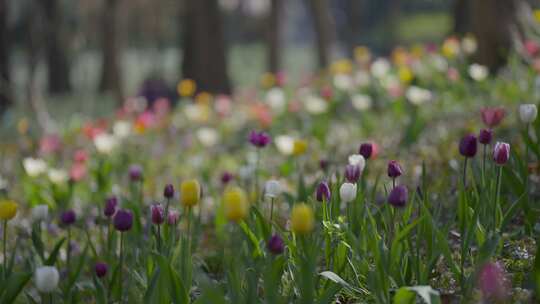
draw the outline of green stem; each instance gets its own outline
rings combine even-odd
[[[487,150],[487,145],[483,145],[483,152],[482,169],[482,186],[485,187],[485,168],[486,164]]]
[[[260,150],[258,147],[256,150],[256,165],[254,174],[255,176],[255,205],[258,206],[259,196],[259,172],[260,154]]]
[[[465,190],[467,183],[466,177],[467,175],[467,165],[468,159],[469,158],[465,157],[463,169],[463,186]]]
[[[160,254],[161,252],[161,235],[160,226],[162,225],[158,224],[157,227],[157,250]]]
[[[271,200],[270,218],[270,223],[272,226],[273,217],[274,201],[274,197],[272,197]]]
[[[69,274],[70,269],[71,251],[71,230],[70,226],[68,226],[67,231],[67,262],[66,260],[67,270]]]
[[[188,211],[187,222],[187,231],[188,245],[188,249],[187,254],[190,255],[191,255],[191,218],[191,208],[189,207],[187,207]]]
[[[7,279],[7,236],[7,220],[4,220],[3,227],[3,266],[4,264],[3,271],[3,275],[4,279]]]
[[[494,228],[498,227],[497,226],[497,211],[499,207],[499,205],[501,186],[502,174],[503,166],[499,166],[499,170],[497,176],[497,183],[496,194],[494,210]]]
[[[124,255],[123,251],[124,247],[123,242],[124,244],[123,232],[120,232],[120,260],[119,279],[120,292],[119,295],[119,302],[122,303],[123,301],[123,271]]]

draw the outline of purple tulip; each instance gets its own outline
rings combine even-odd
[[[401,185],[400,185],[393,188],[388,197],[388,201],[392,206],[400,208],[405,206],[408,200],[408,190],[405,186]]]
[[[390,178],[396,178],[402,175],[403,172],[401,167],[397,161],[396,160],[392,160],[388,162],[387,173]]]
[[[329,165],[329,164],[328,160],[324,159],[321,159],[319,162],[319,166],[321,170],[326,171],[328,169]]]
[[[119,209],[116,213],[114,217],[114,227],[119,231],[123,232],[128,231],[131,229],[133,222],[133,216],[130,210],[125,210]]]
[[[99,262],[95,264],[95,272],[97,276],[97,277],[101,278],[105,276],[107,276],[106,275],[108,271],[108,267],[106,263],[102,262]]]
[[[174,186],[171,184],[167,184],[164,188],[163,194],[165,198],[170,199],[174,197],[175,189],[174,191]]]
[[[117,205],[118,204],[118,200],[116,196],[112,196],[108,198],[107,199],[105,204],[104,213],[105,216],[110,218],[111,217],[115,214]]]
[[[68,211],[64,211],[61,215],[61,223],[66,226],[72,225],[76,220],[76,215],[74,211],[72,210],[66,210]]]
[[[497,142],[494,147],[493,152],[493,158],[496,164],[501,165],[505,165],[509,159],[510,155],[510,145],[507,143],[501,142]]]
[[[355,183],[359,180],[361,172],[360,171],[360,167],[357,165],[352,165],[350,164],[346,166],[345,171],[345,177],[349,183]]]
[[[480,269],[478,277],[478,286],[482,294],[484,299],[496,301],[501,303],[508,298],[509,294],[509,283],[507,280],[505,271],[499,263],[488,262]]]
[[[167,217],[167,221],[168,225],[175,225],[178,223],[180,215],[178,211],[176,210],[169,210],[168,216]]]
[[[490,144],[492,140],[493,135],[493,131],[490,129],[481,129],[479,133],[478,140],[481,144],[486,145]]]
[[[269,252],[276,255],[281,254],[284,252],[285,245],[283,240],[278,234],[274,234],[268,241],[267,244],[267,248]]]
[[[223,185],[225,185],[229,183],[234,177],[231,173],[226,171],[227,172],[223,172],[223,174],[221,176],[221,181]]]
[[[366,160],[370,158],[372,156],[373,152],[373,144],[368,142],[369,143],[364,143],[360,145],[359,150],[359,154],[363,156]]]
[[[152,222],[156,225],[160,225],[164,222],[165,218],[165,212],[161,204],[157,203],[151,205],[151,212]]]
[[[265,132],[263,132],[251,131],[249,135],[249,142],[254,146],[258,148],[263,148],[269,144],[271,140],[271,139],[270,135]]]
[[[475,156],[477,151],[477,138],[472,134],[468,134],[461,139],[459,146],[459,151],[462,156],[471,158]]]
[[[330,200],[331,196],[331,192],[327,182],[325,181],[321,181],[323,182],[320,182],[316,190],[316,197],[317,201],[321,202],[325,201],[327,202]]]
[[[129,176],[131,181],[134,182],[142,180],[143,175],[143,171],[141,166],[139,165],[131,165],[129,169]]]

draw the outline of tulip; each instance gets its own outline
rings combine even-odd
[[[314,228],[315,223],[313,211],[311,207],[304,203],[300,203],[295,205],[292,209],[291,216],[291,228],[293,232],[300,235],[304,235],[310,233]]]
[[[115,150],[119,143],[119,141],[117,137],[113,135],[105,133],[101,133],[94,137],[94,144],[96,148],[97,151],[101,154],[105,155],[109,155]]]
[[[482,119],[485,125],[490,128],[496,127],[502,121],[506,114],[505,109],[501,107],[495,107],[491,108],[485,108],[481,109],[481,113]]]
[[[40,221],[44,221],[47,219],[48,215],[48,205],[47,205],[41,204],[43,205],[38,205],[33,208],[31,214],[32,212],[32,217],[33,221],[39,222]]]
[[[104,215],[109,218],[113,216],[115,214],[117,205],[118,204],[118,200],[116,196],[112,196],[108,198],[107,199],[105,205],[104,211]]]
[[[132,182],[134,182],[141,181],[143,177],[143,171],[142,166],[134,164],[136,165],[131,165],[129,169],[129,177]]]
[[[76,222],[76,213],[72,210],[66,210],[68,211],[64,211],[61,215],[61,223],[64,225],[69,227],[71,225]]]
[[[130,210],[125,210],[119,209],[116,213],[113,220],[115,229],[121,232],[125,232],[130,230],[132,226],[133,222],[133,216]]]
[[[365,166],[366,162],[364,157],[362,155],[358,154],[352,154],[354,155],[350,155],[348,158],[349,165],[355,165],[359,167],[360,172],[364,171]]]
[[[493,158],[496,164],[501,165],[502,165],[506,164],[509,158],[510,154],[510,145],[507,143],[501,142],[497,142],[494,147],[493,152]]]
[[[225,216],[229,221],[238,222],[242,221],[248,214],[249,206],[247,196],[245,192],[241,188],[237,187],[231,187],[226,189],[224,193],[223,198],[224,210]]]
[[[393,184],[393,188],[395,188],[395,181],[397,177],[401,176],[403,172],[401,167],[397,161],[395,160],[391,160],[388,164],[387,170],[387,174],[391,179],[392,177]]]
[[[323,182],[320,182],[316,190],[316,197],[317,201],[322,202],[326,202],[330,201],[331,196],[331,192],[327,182],[325,181],[321,181]]]
[[[365,159],[369,159],[372,156],[373,152],[373,144],[368,142],[369,143],[362,143],[359,148],[359,154],[363,156]]]
[[[23,161],[23,166],[27,175],[31,177],[36,177],[43,173],[47,170],[47,165],[45,161],[41,159],[27,158],[26,157]]]
[[[293,145],[293,149],[292,154],[296,156],[299,156],[305,154],[307,150],[308,146],[308,142],[305,140],[299,139],[295,139]]]
[[[502,267],[499,263],[488,262],[480,269],[478,277],[478,285],[484,299],[502,303],[508,298],[510,285],[506,277],[506,273]]]
[[[484,145],[488,145],[491,143],[493,135],[493,131],[490,129],[482,129],[479,134],[478,139],[479,142]]]
[[[178,211],[176,210],[169,210],[167,218],[167,221],[168,225],[172,226],[177,224],[179,220],[180,215]]]
[[[165,218],[165,212],[161,204],[157,203],[156,204],[152,204],[150,208],[151,210],[151,216],[153,224],[157,225],[161,225],[164,222]]]
[[[350,183],[354,183],[358,182],[361,173],[360,171],[360,167],[357,165],[347,165],[345,169],[345,177]]]
[[[108,267],[106,263],[102,262],[99,262],[95,264],[95,272],[98,278],[102,278],[105,277],[108,271]]]
[[[400,208],[405,206],[408,200],[408,190],[405,186],[401,185],[400,185],[393,188],[388,197],[388,201],[392,206]]]
[[[357,185],[352,183],[343,183],[340,188],[339,191],[341,200],[346,203],[353,201],[356,197],[357,191]]]
[[[534,104],[523,104],[519,106],[519,112],[520,120],[524,123],[528,124],[532,123],[536,118],[537,116],[537,106]]]
[[[325,171],[327,170],[329,165],[329,161],[325,159],[321,159],[320,161],[319,159],[319,166],[321,170]]]
[[[248,138],[250,143],[257,148],[263,148],[267,146],[270,143],[271,139],[270,135],[264,132],[251,131]]]
[[[4,201],[0,201],[0,220],[8,221],[15,217],[17,213],[18,205],[14,201],[10,200],[2,200]]]
[[[270,180],[266,182],[265,187],[265,196],[269,197],[270,198],[275,198],[280,195],[282,190],[281,183],[277,180]]]
[[[56,289],[58,285],[60,276],[58,271],[56,267],[50,266],[43,266],[36,269],[34,275],[35,285],[39,292],[46,293],[50,293]]]
[[[267,248],[269,252],[275,255],[283,254],[285,246],[283,239],[277,234],[273,234],[267,243]]]
[[[224,172],[221,176],[221,181],[223,185],[225,185],[229,183],[234,177],[230,172]]]
[[[180,198],[181,204],[188,208],[190,208],[198,204],[201,194],[201,189],[199,184],[197,180],[191,179],[192,180],[187,180],[181,183],[180,188]]]
[[[171,184],[167,184],[164,188],[163,194],[166,199],[170,199],[174,197],[174,191],[175,193],[174,186]]]
[[[459,150],[461,155],[467,158],[470,158],[475,156],[477,151],[477,141],[476,137],[472,134],[467,134],[469,135],[464,136],[461,141],[459,146]]]

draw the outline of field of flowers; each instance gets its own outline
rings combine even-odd
[[[239,88],[233,96],[214,96],[197,90],[195,82],[185,78],[177,86],[177,97],[169,98],[150,92],[128,99],[123,107],[109,116],[65,126],[56,134],[42,134],[28,118],[20,118],[15,141],[1,144],[0,203],[1,240],[0,303],[433,303],[538,303],[540,296],[539,206],[540,198],[540,122],[535,104],[540,97],[540,46],[526,43],[523,56],[514,56],[506,69],[491,77],[486,68],[468,61],[477,44],[470,36],[463,39],[448,38],[443,44],[396,48],[389,58],[375,58],[366,47],[356,48],[353,60],[336,60],[324,75],[292,80],[285,74],[263,75],[257,88]]]

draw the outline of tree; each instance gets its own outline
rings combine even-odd
[[[455,0],[453,8],[453,16],[454,22],[453,29],[453,33],[461,36],[465,34],[470,31],[470,0]]]
[[[99,88],[100,92],[113,92],[120,103],[123,99],[123,92],[121,72],[119,59],[118,32],[118,22],[117,24],[118,14],[119,0],[105,0],[103,9],[102,32],[102,65],[101,78]]]
[[[323,69],[327,67],[329,63],[331,47],[335,38],[335,24],[334,24],[329,5],[328,0],[309,0],[311,12],[313,19],[316,36],[317,54],[319,68]]]
[[[9,66],[9,52],[8,29],[7,21],[8,1],[6,0],[0,0],[0,115],[9,107],[11,103],[10,92],[10,87],[9,83],[10,79]]]
[[[283,5],[283,0],[271,0],[271,7],[268,18],[268,29],[267,33],[268,47],[268,71],[274,73],[279,71],[282,58],[281,57],[281,40],[280,42],[281,34],[280,36],[281,28],[281,17]]]
[[[183,54],[182,70],[184,78],[189,78],[195,81],[199,90],[214,93],[223,93],[228,94],[231,92],[229,79],[227,74],[226,51],[221,19],[220,13],[217,0],[187,0],[184,7],[183,46],[184,56]]]
[[[71,91],[69,64],[66,52],[67,48],[65,41],[61,10],[60,9],[58,0],[40,0],[43,6],[46,28],[45,27],[46,47],[46,54],[48,70],[48,82],[49,92],[53,94],[58,94],[67,93]]]

